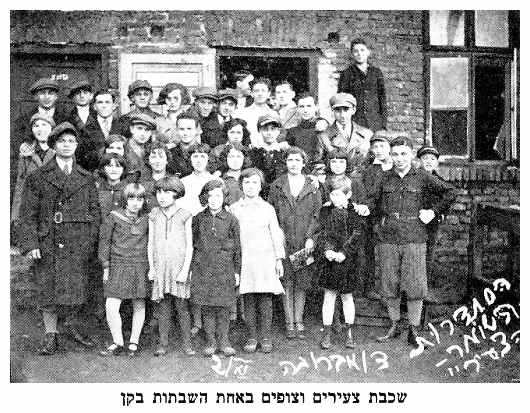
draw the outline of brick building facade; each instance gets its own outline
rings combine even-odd
[[[318,95],[323,115],[331,115],[327,101],[336,92],[339,73],[349,64],[349,44],[355,38],[364,37],[372,48],[371,62],[382,69],[386,84],[388,111],[388,129],[396,133],[405,132],[419,145],[430,139],[428,93],[425,13],[421,11],[344,11],[34,11],[11,11],[11,37],[12,67],[19,57],[39,53],[62,56],[63,61],[71,61],[81,54],[95,57],[95,78],[98,85],[120,90],[122,112],[128,103],[125,91],[127,83],[142,72],[172,74],[164,71],[167,66],[187,68],[185,78],[205,85],[220,86],[223,80],[219,69],[227,56],[268,56],[272,58],[297,56],[308,61],[308,87]],[[448,159],[442,165],[442,174],[459,188],[458,199],[443,224],[438,259],[444,270],[440,272],[439,285],[451,284],[451,299],[459,299],[467,274],[467,245],[472,203],[486,201],[507,205],[519,204],[519,172],[517,167],[510,166],[517,157],[513,152],[501,161],[490,162]],[[491,272],[498,268],[507,254],[496,246],[506,246],[506,233],[491,231],[487,242],[493,249],[485,258],[485,270]],[[12,109],[16,104],[17,96],[12,96]],[[184,69],[174,69],[184,74]]]

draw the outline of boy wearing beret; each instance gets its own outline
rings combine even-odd
[[[352,94],[356,98],[358,107],[354,115],[354,122],[375,132],[382,129],[386,129],[387,117],[387,111],[385,87],[382,73],[380,69],[369,64],[368,59],[371,53],[366,43],[363,39],[356,39],[351,42],[350,48],[354,63],[341,73],[338,84],[338,91]]]
[[[80,316],[88,295],[89,260],[94,253],[100,221],[100,211],[98,197],[93,175],[79,166],[75,161],[75,152],[77,148],[78,133],[74,126],[67,122],[63,122],[54,128],[49,137],[49,142],[55,151],[55,158],[28,176],[23,194],[21,212],[21,248],[35,263],[35,276],[40,288],[39,305],[43,316],[45,335],[40,353],[46,355],[54,354],[57,349],[58,319],[63,317],[66,334],[75,341],[87,347],[94,347],[93,341],[79,332]]]
[[[412,167],[413,149],[411,141],[405,137],[397,137],[391,143],[391,154],[393,161],[393,169],[383,172],[381,179],[375,184],[370,193],[370,208],[378,218],[377,230],[382,271],[382,288],[391,322],[391,327],[385,335],[377,339],[381,342],[399,336],[398,324],[400,317],[401,291],[407,294],[407,308],[409,324],[408,341],[412,346],[416,346],[422,311],[423,301],[427,294],[426,255],[427,224],[433,220],[437,213],[453,202],[455,196],[452,187],[431,175],[421,168]],[[428,203],[426,198],[429,193],[436,193],[440,196],[436,202]]]

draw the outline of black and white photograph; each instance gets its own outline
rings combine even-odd
[[[269,9],[185,9],[161,10],[155,4],[124,10],[58,8],[17,10],[14,3],[9,11],[10,94],[9,353],[10,383],[173,383],[154,391],[115,390],[109,408],[163,408],[272,407],[291,411],[310,405],[314,408],[406,408],[422,387],[398,388],[403,383],[457,384],[512,383],[512,391],[520,385],[520,10],[469,10]],[[246,384],[272,384],[276,386],[243,390]],[[354,384],[372,384],[358,393]],[[192,382],[192,391],[178,390]]]

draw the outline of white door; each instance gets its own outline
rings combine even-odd
[[[187,87],[191,94],[192,90],[200,86],[216,87],[215,74],[215,49],[210,49],[201,54],[156,54],[124,53],[120,55],[120,79],[119,83],[120,93],[120,109],[122,114],[129,112],[131,103],[127,95],[129,84],[138,79],[149,81],[153,88],[153,95],[152,108],[156,111],[162,113],[162,107],[156,105],[156,100],[160,91],[165,84],[172,82],[180,83]]]

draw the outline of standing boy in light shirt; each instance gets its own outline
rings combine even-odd
[[[277,116],[275,111],[274,111],[268,106],[267,101],[271,93],[271,83],[269,79],[265,78],[259,78],[252,83],[252,96],[254,100],[253,104],[245,108],[237,110],[234,116],[243,119],[247,122],[247,127],[250,133],[251,145],[256,148],[262,147],[263,143],[263,139],[257,128],[257,121],[262,116],[268,115]]]

